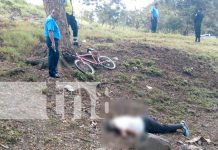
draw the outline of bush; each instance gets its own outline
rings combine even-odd
[[[192,75],[193,71],[193,67],[184,67],[183,70],[184,73],[188,75]]]
[[[150,66],[152,67],[148,67],[143,70],[142,69],[142,73],[144,73],[149,76],[156,77],[161,76],[162,75],[162,71],[158,68],[154,66]]]

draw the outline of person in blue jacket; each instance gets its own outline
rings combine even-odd
[[[49,70],[49,76],[55,78],[60,78],[60,76],[58,72],[57,67],[59,59],[59,41],[61,38],[61,33],[59,27],[57,23],[57,19],[58,19],[60,14],[59,10],[55,8],[54,10],[53,8],[51,15],[49,15],[46,19],[44,26],[44,34],[47,46],[49,50],[48,62]]]
[[[158,3],[155,3],[151,8],[151,32],[155,33],[157,31],[157,27],[159,16]]]

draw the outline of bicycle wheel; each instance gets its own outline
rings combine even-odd
[[[98,59],[99,64],[108,69],[112,69],[111,70],[116,68],[116,66],[115,62],[108,57],[106,56],[99,56]]]
[[[92,76],[95,72],[94,68],[88,63],[86,62],[84,62],[78,59],[77,58],[74,62],[74,63],[78,70],[85,74],[92,74]]]

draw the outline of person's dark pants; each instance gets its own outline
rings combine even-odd
[[[78,37],[78,26],[76,21],[69,21],[68,23],[70,26],[73,32],[73,37],[75,37],[73,38]]]
[[[201,34],[201,25],[195,25],[195,42],[200,42]]]
[[[184,127],[180,124],[167,125],[163,125],[159,123],[153,119],[149,117],[144,117],[145,131],[145,132],[150,133],[156,134],[161,133],[159,134],[173,133],[177,132],[178,129],[182,129]]]
[[[55,39],[55,41],[56,53],[52,47],[52,43],[49,37],[46,37],[46,43],[49,50],[48,62],[49,70],[49,75],[52,76],[53,76],[58,73],[57,67],[59,59],[59,40],[57,39]]]
[[[72,31],[73,29],[73,37],[78,37],[78,27],[76,23],[75,23],[71,25],[70,24]]]
[[[157,30],[157,24],[158,22],[157,19],[158,21],[157,17],[153,17],[152,19],[151,17],[151,30],[154,34]]]

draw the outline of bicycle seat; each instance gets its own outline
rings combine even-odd
[[[87,51],[87,53],[94,51],[94,49],[92,48],[88,48]]]

